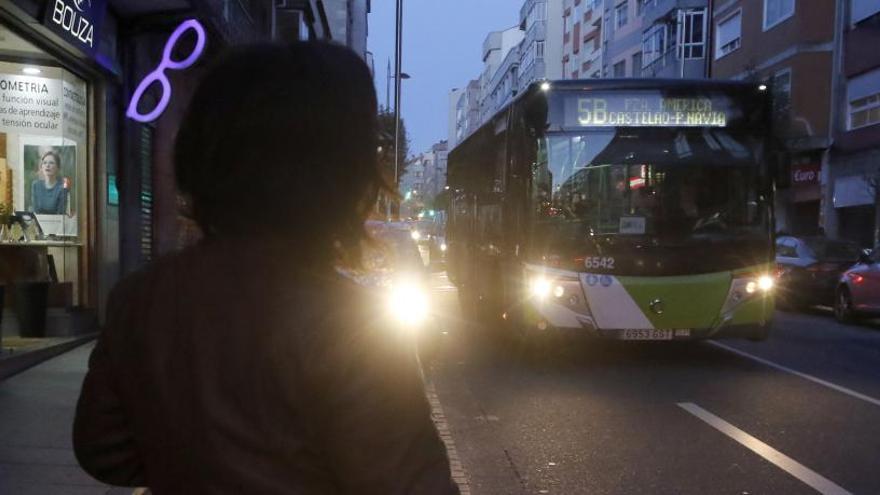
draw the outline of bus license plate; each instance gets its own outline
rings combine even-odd
[[[673,340],[673,330],[669,329],[626,329],[622,331],[620,338],[623,340]]]

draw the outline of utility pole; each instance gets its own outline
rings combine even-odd
[[[395,160],[394,181],[395,189],[398,185],[399,177],[399,159],[400,119],[401,115],[400,113],[402,57],[403,0],[396,0],[396,32],[395,67],[395,91],[394,108],[395,130]]]
[[[391,70],[391,61],[389,57],[387,64],[386,79],[386,100],[385,111],[389,112],[391,108],[390,105],[390,95],[391,91],[390,84],[392,77]]]

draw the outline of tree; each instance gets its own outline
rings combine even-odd
[[[379,122],[380,164],[390,181],[394,182],[395,168],[395,162],[394,158],[395,154],[395,124],[394,113],[386,109],[382,109],[378,116]],[[409,143],[408,134],[403,119],[401,119],[400,124],[399,139],[400,149],[397,150],[398,162],[397,181],[404,175],[408,164],[406,159],[409,154]]]

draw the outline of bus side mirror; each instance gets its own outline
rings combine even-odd
[[[791,185],[791,165],[790,154],[786,152],[775,152],[772,157],[771,162],[771,175],[775,182],[777,189],[788,189]]]

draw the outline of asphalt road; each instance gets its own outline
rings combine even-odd
[[[568,340],[555,344],[541,360],[528,359],[460,317],[456,292],[442,274],[434,275],[434,298],[441,341],[435,353],[424,363],[429,384],[442,406],[455,459],[459,459],[471,494],[771,494],[834,493],[880,494],[880,324],[840,325],[828,313],[817,310],[808,314],[777,312],[774,334],[767,342],[721,341],[724,348],[712,343],[659,343],[637,344]]]

